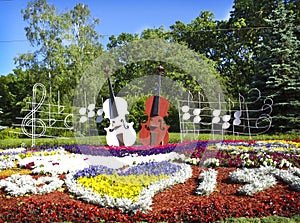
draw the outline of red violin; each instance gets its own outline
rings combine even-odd
[[[145,104],[145,112],[148,116],[147,122],[141,124],[141,130],[139,135],[140,141],[143,145],[150,146],[164,145],[168,143],[169,138],[168,129],[169,129],[164,120],[164,116],[168,116],[169,102],[164,98],[160,96],[161,75],[165,74],[164,73],[164,69],[161,65],[158,68],[159,75],[158,78],[158,91],[157,95],[148,97]]]

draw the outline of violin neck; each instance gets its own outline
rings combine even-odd
[[[160,96],[161,80],[161,75],[158,75],[158,82],[157,93],[155,97],[154,95],[153,102],[150,115],[151,117],[158,116],[159,114],[160,100]]]
[[[161,80],[161,75],[158,75],[158,84],[157,91],[157,95],[160,96]]]
[[[153,102],[151,110],[150,117],[160,116],[159,115],[159,100],[160,96],[156,95],[155,97],[154,95]]]
[[[109,99],[110,105],[110,118],[112,119],[118,117],[118,113],[115,101],[115,98],[112,86],[110,80],[109,76],[108,78],[108,82],[110,95],[110,101]]]
[[[158,77],[157,90],[156,96],[154,96],[151,110],[150,117],[159,116],[160,100],[160,96],[161,80],[161,76],[164,75],[164,68],[161,66],[159,66],[158,69],[158,73],[159,73]]]

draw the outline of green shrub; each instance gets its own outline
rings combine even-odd
[[[0,139],[16,139],[20,138],[20,136],[22,132],[21,128],[16,128],[10,127],[5,129],[0,132]]]

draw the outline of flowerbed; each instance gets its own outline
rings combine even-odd
[[[226,167],[246,167],[251,168],[263,166],[271,166],[279,168],[294,166],[300,168],[300,140],[288,141],[250,141],[249,142],[243,141],[227,141],[220,143],[219,142],[210,147],[196,147],[189,160],[187,160],[191,163],[206,166],[210,166],[217,167],[215,166]]]
[[[161,221],[180,222],[211,222],[230,217],[257,217],[273,215],[290,216],[300,213],[300,187],[299,150],[300,140],[296,141],[235,141],[215,142],[195,141],[174,145],[168,145],[155,148],[149,154],[146,148],[110,148],[114,150],[123,152],[112,152],[120,158],[131,159],[130,164],[118,169],[99,165],[95,166],[85,165],[89,163],[82,151],[72,154],[70,148],[37,148],[33,151],[26,149],[2,150],[0,156],[2,172],[0,170],[0,203],[0,222],[57,222],[61,221],[84,222],[98,222],[102,219],[111,222],[133,222],[140,221],[157,222]],[[92,154],[97,150],[98,155],[104,154],[104,149],[110,153],[109,148],[99,147],[91,147],[85,146],[85,153]],[[14,175],[16,170],[31,171],[31,175]],[[75,162],[81,165],[67,165]],[[70,168],[62,168],[58,171],[60,165]],[[177,152],[178,156],[169,155]]]
[[[56,177],[51,177],[47,176],[43,177],[39,177],[36,181],[32,176],[28,175],[23,175],[15,174],[0,181],[0,188],[4,188],[5,192],[10,195],[13,196],[21,196],[27,194],[46,194],[48,193],[56,190],[62,186],[64,182]]]
[[[183,183],[192,176],[192,171],[190,166],[185,164],[172,164],[166,161],[157,163],[156,162],[141,164],[121,171],[107,170],[105,168],[101,168],[106,173],[95,173],[93,170],[92,173],[86,173],[90,170],[85,171],[85,176],[76,177],[83,174],[81,173],[71,174],[67,175],[66,181],[69,191],[73,193],[78,197],[88,202],[105,207],[113,208],[117,208],[123,211],[130,212],[135,212],[139,211],[144,212],[151,209],[152,198],[156,193],[176,184]]]

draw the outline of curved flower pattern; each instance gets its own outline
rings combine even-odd
[[[300,192],[300,168],[290,168],[287,170],[277,170],[274,175],[279,179],[290,185],[291,188],[298,192]]]
[[[198,195],[208,195],[214,191],[216,187],[217,181],[217,176],[218,172],[216,170],[210,169],[207,171],[205,171],[205,170],[200,173],[199,178],[200,182],[197,188],[195,193]]]
[[[294,153],[299,154],[300,143],[299,141],[283,140],[267,140],[263,141],[226,141],[220,142],[216,144],[216,148],[219,150],[232,151],[238,151],[243,152],[247,151],[256,152],[271,152],[290,153]]]
[[[173,186],[175,184],[182,183],[192,176],[192,170],[190,166],[186,164],[174,164],[166,162],[162,162],[158,163],[153,162],[151,163],[147,163],[135,166],[126,170],[120,172],[119,178],[127,176],[136,176],[129,173],[134,172],[147,179],[147,174],[154,180],[153,182],[143,181],[142,190],[139,184],[134,181],[135,186],[139,187],[139,193],[137,197],[136,195],[134,200],[127,197],[116,197],[116,196],[100,193],[95,192],[91,187],[87,188],[82,184],[79,183],[78,179],[78,174],[68,174],[65,181],[70,191],[70,192],[74,193],[77,197],[86,201],[97,205],[106,207],[117,208],[123,211],[128,212],[135,212],[139,210],[145,212],[151,208],[152,201],[152,197],[158,192],[163,190],[167,187]],[[112,181],[106,185],[109,187],[117,183],[110,178],[105,182],[109,182],[110,179]],[[104,177],[108,178],[106,174]],[[154,176],[161,176],[158,178]],[[146,167],[150,169],[144,168]],[[167,178],[164,176],[168,176]],[[97,175],[102,176],[104,175]]]
[[[229,175],[229,179],[233,182],[235,183],[246,184],[238,190],[239,194],[252,196],[255,192],[262,191],[275,185],[276,183],[276,179],[272,176],[272,172],[274,172],[275,168],[269,167],[266,168],[262,167],[263,168],[249,169],[239,169]]]
[[[4,188],[4,189],[9,195],[14,196],[21,196],[27,194],[45,194],[53,191],[57,189],[63,185],[64,181],[60,180],[56,177],[50,177],[48,176],[44,177],[40,177],[36,180],[29,175],[23,175],[15,174],[4,179],[0,180],[0,188]]]

